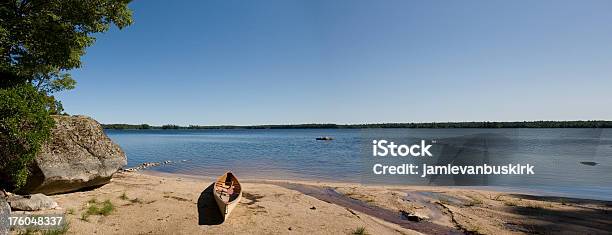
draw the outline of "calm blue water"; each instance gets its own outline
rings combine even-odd
[[[123,148],[128,157],[128,167],[134,166],[146,161],[163,161],[168,160],[177,161],[186,160],[186,161],[153,169],[157,171],[205,176],[217,176],[230,169],[243,177],[250,177],[270,179],[324,179],[337,181],[342,180],[359,180],[360,162],[358,148],[360,139],[359,130],[200,130],[127,130],[123,131],[107,130],[109,137]],[[316,141],[315,137],[325,135],[333,136],[337,139],[333,141]]]
[[[128,167],[147,162],[171,160],[175,163],[151,169],[155,171],[211,177],[219,175],[228,170],[232,170],[243,178],[264,179],[288,179],[360,182],[367,178],[372,182],[377,182],[374,176],[370,178],[364,159],[370,159],[372,139],[394,139],[407,144],[419,139],[433,139],[459,150],[463,154],[469,151],[472,155],[485,156],[493,162],[499,160],[537,165],[538,173],[528,178],[517,178],[507,177],[500,180],[490,179],[491,185],[521,186],[532,191],[590,198],[612,199],[612,131],[604,129],[363,129],[290,129],[286,130],[106,130],[109,137],[123,148],[128,157]],[[317,136],[334,136],[334,141],[315,141]],[[595,166],[583,165],[580,161],[597,162]],[[383,183],[398,183],[392,181]]]

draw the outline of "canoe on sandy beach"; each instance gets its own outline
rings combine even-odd
[[[240,200],[242,195],[242,191],[241,186],[238,180],[233,173],[228,171],[217,179],[214,186],[214,197],[222,215],[223,215],[226,220],[231,212],[236,206]]]

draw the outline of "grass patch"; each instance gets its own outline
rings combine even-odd
[[[90,215],[94,215],[97,214],[99,209],[98,209],[97,205],[93,204],[89,206],[85,212],[86,213]]]
[[[28,229],[20,231],[16,234],[23,235],[33,235],[37,232],[39,231],[30,228],[26,228]]]
[[[100,208],[99,212],[98,210],[99,214],[106,216],[109,215],[113,210],[114,212],[114,205],[109,201],[111,200],[107,200],[102,203],[102,208]]]
[[[24,235],[32,235],[36,234],[43,235],[63,235],[67,233],[70,226],[68,222],[65,222],[60,228],[54,229],[42,230],[30,228],[25,228],[27,229],[19,231],[15,234]]]
[[[119,196],[119,199],[124,200],[129,200],[129,197],[125,194],[127,193],[123,192],[122,195]]]
[[[88,206],[85,211],[81,215],[81,220],[86,221],[88,221],[89,216],[94,215],[98,215],[107,216],[111,214],[114,210],[115,208],[111,201],[110,200],[106,200],[102,202],[91,203],[91,199]]]
[[[81,215],[81,218],[79,218],[83,221],[89,222],[89,214],[85,212],[84,211]]]
[[[69,229],[70,224],[68,223],[70,222],[65,222],[62,226],[61,228],[56,229],[44,230],[42,231],[42,235],[63,235],[67,233]]]
[[[368,235],[367,231],[366,231],[365,227],[359,227],[352,232],[349,234],[356,235]]]

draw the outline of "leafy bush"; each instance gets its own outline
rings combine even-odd
[[[366,235],[368,234],[365,228],[366,227],[359,227],[351,233],[349,234],[356,235]]]
[[[49,112],[48,97],[42,92],[37,91],[31,84],[25,83],[11,87],[0,89],[0,176],[2,187],[9,189],[17,189],[25,184],[29,173],[28,167],[40,149],[41,145],[49,138],[51,129],[54,124]]]

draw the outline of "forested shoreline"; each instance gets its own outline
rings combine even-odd
[[[604,121],[594,120],[592,121],[533,121],[511,122],[441,122],[419,123],[389,123],[367,124],[299,124],[277,125],[251,125],[247,126],[231,125],[213,125],[209,126],[201,125],[196,125],[182,126],[170,124],[168,125],[156,126],[145,124],[102,124],[104,129],[196,129],[350,129],[373,128],[612,128],[612,121]]]

